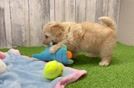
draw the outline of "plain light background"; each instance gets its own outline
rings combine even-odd
[[[134,45],[134,0],[121,0],[120,5],[120,12],[119,23],[118,36],[118,40],[123,43],[129,45]]]

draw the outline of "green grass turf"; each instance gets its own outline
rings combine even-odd
[[[93,58],[87,57],[83,55],[81,55],[77,58],[73,60],[75,60],[75,62],[71,67],[79,69],[83,69],[87,71],[88,73],[87,75],[82,78],[78,81],[67,86],[67,88],[134,88],[134,47],[132,46],[128,46],[118,43],[117,46],[114,51],[112,64],[108,67],[100,67],[98,64],[100,60],[98,59],[100,58]],[[18,47],[22,54],[26,55],[31,56],[31,54],[39,52],[43,50],[43,47]],[[6,51],[8,49],[2,49],[2,51]]]

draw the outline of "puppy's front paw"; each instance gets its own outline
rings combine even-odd
[[[60,47],[59,45],[55,45],[51,47],[50,50],[51,53],[55,53]]]
[[[101,66],[108,66],[110,63],[107,61],[102,61],[98,64]]]
[[[55,53],[57,50],[57,46],[52,46],[50,49],[51,54],[52,53]]]

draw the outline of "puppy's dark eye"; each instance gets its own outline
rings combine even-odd
[[[45,34],[45,38],[48,38],[50,36],[46,35]]]

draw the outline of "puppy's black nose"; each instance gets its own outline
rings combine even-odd
[[[48,38],[47,34],[46,36],[45,34],[45,38]]]
[[[57,42],[56,41],[52,41],[53,45],[57,44]]]
[[[57,42],[53,42],[53,45],[57,44]]]

